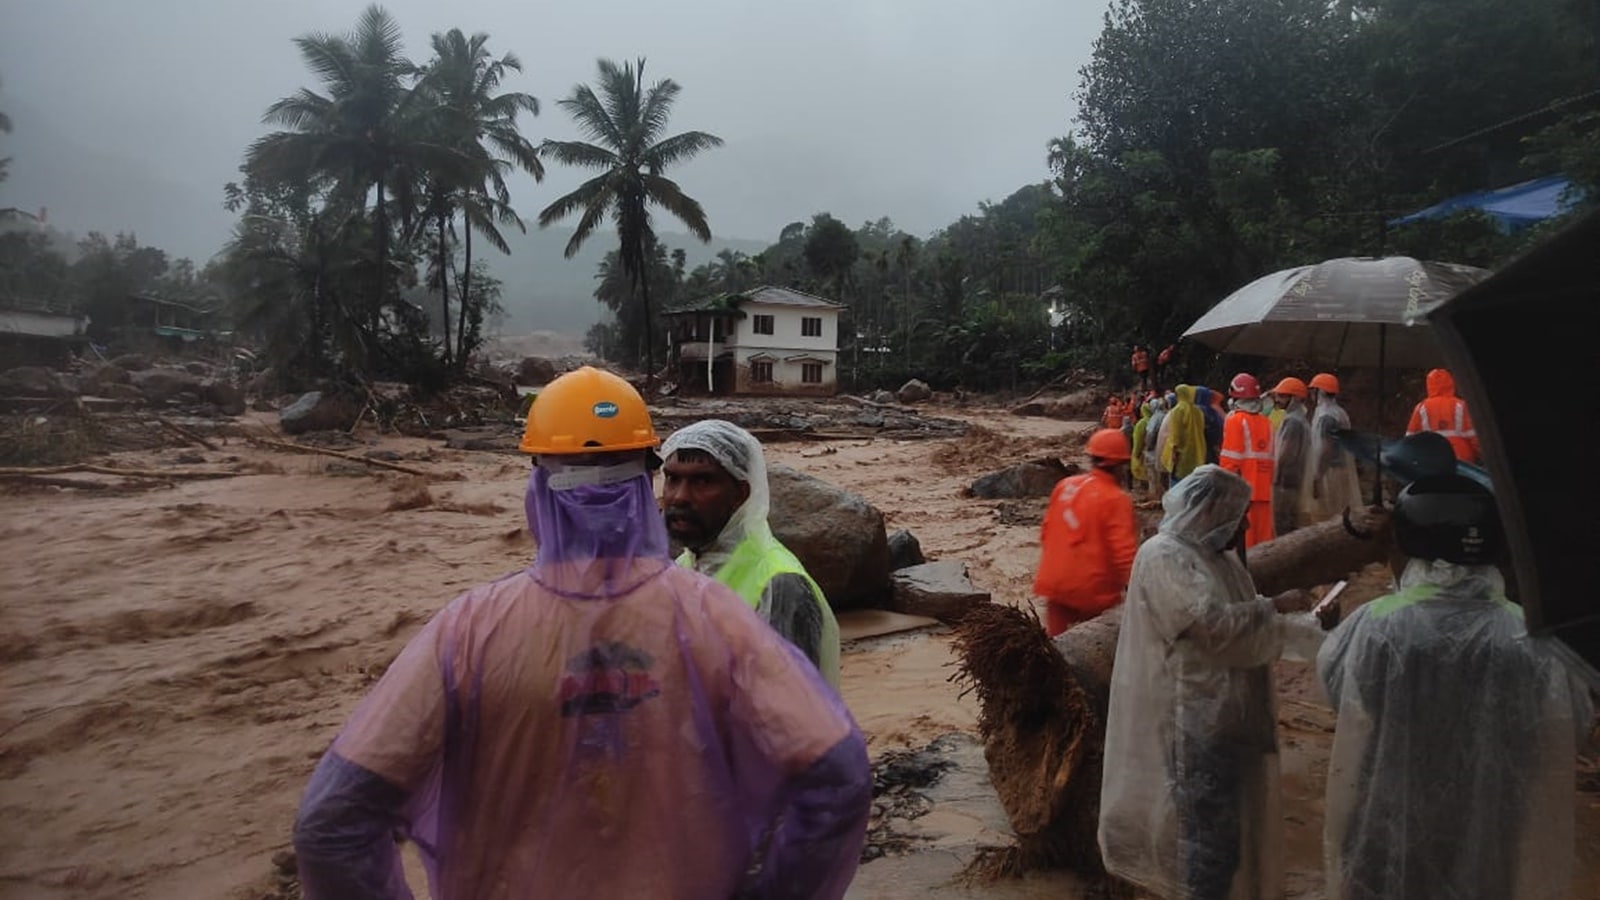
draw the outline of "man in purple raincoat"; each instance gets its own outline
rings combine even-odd
[[[761,897],[840,898],[855,872],[871,803],[871,780],[863,735],[813,666],[726,587],[672,562],[649,474],[657,439],[641,397],[618,377],[586,367],[550,383],[531,407],[522,449],[537,456],[525,497],[529,524],[540,547],[532,567],[454,599],[413,638],[343,729],[311,778],[293,834],[305,896],[311,900],[412,897],[400,864],[397,837],[415,842],[436,900],[598,897],[703,898]]]

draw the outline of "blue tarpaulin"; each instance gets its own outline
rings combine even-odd
[[[1511,232],[1566,212],[1580,199],[1579,191],[1571,190],[1571,181],[1563,175],[1553,175],[1493,190],[1469,193],[1449,198],[1425,209],[1387,222],[1391,226],[1405,225],[1426,219],[1442,219],[1464,211],[1478,210],[1490,217],[1502,232]]]

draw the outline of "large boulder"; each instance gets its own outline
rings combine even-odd
[[[872,392],[867,398],[871,402],[884,405],[891,405],[897,403],[898,399],[894,393],[881,388]]]
[[[161,368],[155,368],[132,373],[131,380],[152,402],[160,403],[185,393],[198,397],[202,395],[201,379],[183,369]]]
[[[359,412],[352,403],[336,395],[319,391],[304,394],[280,411],[280,426],[285,433],[295,435],[316,431],[347,430],[353,425]]]
[[[882,606],[888,598],[890,587],[890,556],[882,514],[861,497],[829,483],[784,466],[772,466],[769,472],[772,500],[769,520],[775,535],[798,557],[836,610]]]
[[[947,623],[952,623],[960,619],[976,605],[990,603],[991,593],[979,589],[971,583],[964,563],[958,560],[946,560],[914,566],[894,572],[892,576],[893,589],[892,608],[897,612],[934,618]]]
[[[137,372],[152,368],[152,363],[148,356],[141,354],[125,354],[114,358],[109,363],[130,372]]]
[[[1059,459],[1049,458],[1021,463],[980,477],[970,485],[966,492],[970,496],[983,499],[1011,499],[1050,496],[1056,484],[1062,479],[1078,472],[1078,466],[1064,464]]]
[[[53,370],[39,366],[22,366],[0,372],[0,396],[29,397],[63,397],[72,396],[75,392],[72,387],[61,375]]]
[[[1101,389],[1085,388],[1065,395],[1049,397],[1037,397],[1012,409],[1012,414],[1020,416],[1044,417],[1072,421],[1096,421],[1100,419],[1106,405],[1106,392]]]
[[[82,377],[81,383],[84,393],[95,396],[111,396],[106,392],[111,385],[129,385],[131,381],[131,374],[127,370],[113,363],[100,366]]]
[[[891,570],[898,570],[925,563],[926,559],[916,537],[909,530],[899,529],[887,535]]]
[[[918,379],[911,379],[902,386],[895,395],[901,404],[909,404],[929,400],[933,395],[931,388],[924,382]]]
[[[518,384],[530,386],[539,386],[547,384],[555,379],[558,373],[555,365],[551,360],[540,357],[526,357],[520,363],[517,371],[516,380]]]
[[[204,400],[217,406],[222,415],[235,416],[243,414],[246,409],[245,394],[239,387],[225,380],[211,379],[202,383],[201,395]]]

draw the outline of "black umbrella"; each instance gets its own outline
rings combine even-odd
[[[1469,402],[1510,544],[1518,592],[1531,631],[1555,636],[1587,664],[1589,676],[1600,686],[1600,527],[1600,484],[1591,454],[1595,430],[1595,343],[1600,317],[1600,212],[1593,213],[1532,250],[1429,315],[1463,396]]]
[[[1374,366],[1378,368],[1379,428],[1384,426],[1384,371],[1387,366],[1428,367],[1443,362],[1442,350],[1427,323],[1426,314],[1463,290],[1489,277],[1489,270],[1458,264],[1392,256],[1338,258],[1272,273],[1239,288],[1204,314],[1183,334],[1220,352],[1301,360],[1329,366]],[[1373,504],[1381,503],[1381,476],[1373,484]]]

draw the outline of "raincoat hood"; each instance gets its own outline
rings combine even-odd
[[[1238,530],[1250,504],[1251,488],[1243,479],[1215,465],[1201,465],[1165,494],[1162,501],[1165,513],[1159,527],[1160,532],[1219,552],[1225,549]]]
[[[1451,374],[1445,369],[1437,368],[1428,372],[1426,378],[1427,395],[1431,398],[1436,397],[1456,397],[1455,383]]]
[[[551,486],[551,479],[563,476],[562,470],[535,465],[525,492],[525,515],[538,549],[530,572],[536,580],[563,596],[579,598],[611,597],[631,590],[670,563],[667,531],[655,500],[651,480],[641,464],[639,473],[611,483],[577,485],[562,490]],[[636,561],[661,564],[631,565]]]
[[[661,454],[664,459],[683,449],[699,450],[709,455],[735,479],[749,485],[749,496],[732,515],[722,530],[702,552],[696,555],[696,568],[703,572],[714,571],[722,566],[733,549],[748,537],[769,533],[770,490],[763,450],[758,440],[746,430],[730,422],[712,419],[694,423],[673,433],[662,446]]]

